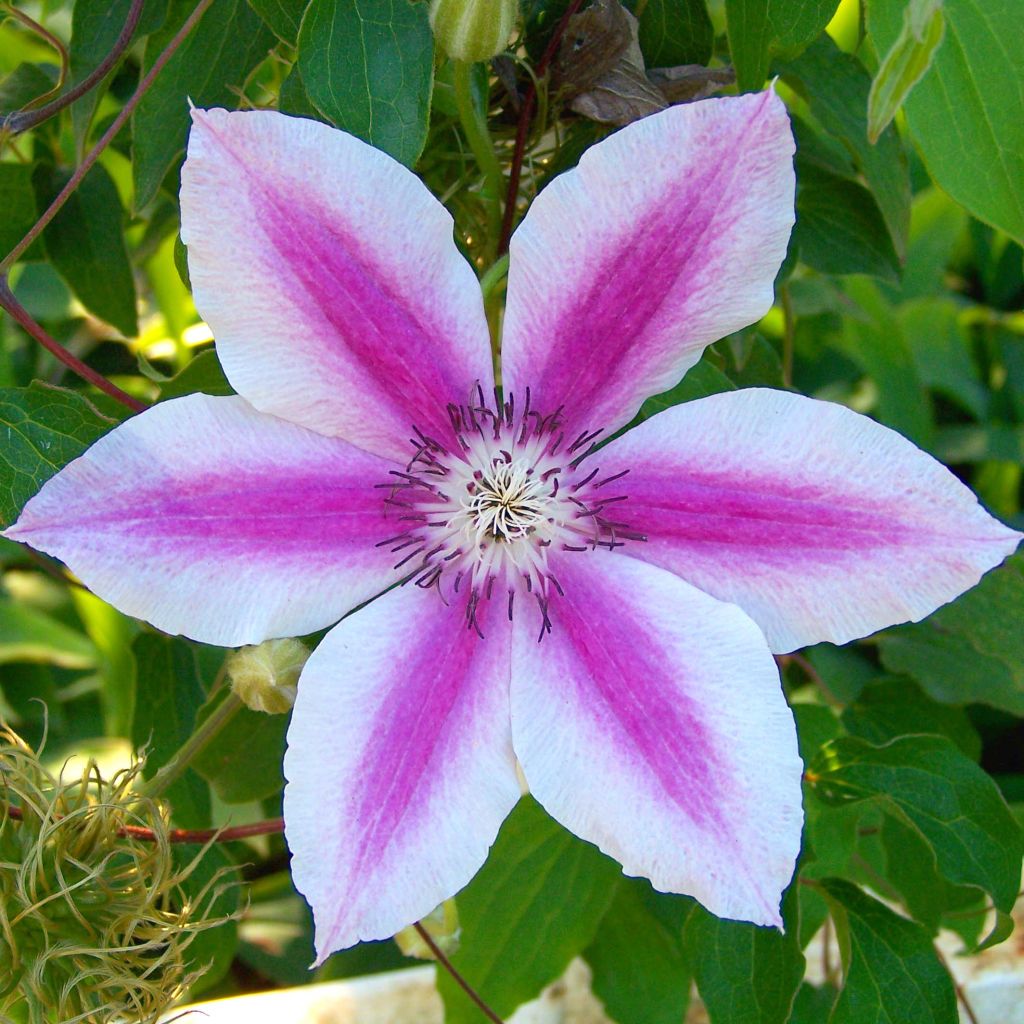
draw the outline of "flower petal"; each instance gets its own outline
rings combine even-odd
[[[969,588],[1014,550],[1021,536],[987,515],[973,494],[944,467],[900,435],[844,407],[780,391],[752,389],[712,396],[667,410],[628,432],[598,453],[603,474],[629,469],[618,517],[647,536],[647,542],[629,545],[628,554],[667,568],[713,596],[739,605],[763,630],[773,651],[784,652],[825,640],[840,644],[906,620],[917,621]]]
[[[678,105],[633,123],[587,151],[576,169],[562,174],[540,193],[513,238],[503,345],[504,388],[519,395],[530,386],[533,406],[545,414],[564,404],[571,427],[614,430],[631,419],[645,398],[673,386],[699,358],[705,345],[759,319],[772,305],[774,279],[785,253],[794,217],[793,140],[784,104],[771,92]]]
[[[510,738],[508,696],[510,631],[498,608],[483,640],[466,628],[465,612],[411,586],[390,592],[335,627],[324,639],[303,670],[288,736],[284,813],[294,881],[314,909],[317,962],[357,941],[387,938],[420,918],[464,886],[481,866],[501,824],[520,796]]]
[[[385,154],[343,132],[318,122],[267,111],[194,110],[181,193],[182,227],[196,304],[216,336],[219,357],[234,388],[257,408],[384,455],[408,460],[410,424],[438,437],[448,429],[446,402],[466,402],[477,379],[488,392],[492,386],[488,334],[477,277],[453,244],[451,216],[412,173]]]
[[[218,398],[197,394],[156,405],[113,430],[49,481],[26,506],[16,524],[3,534],[61,559],[103,600],[166,631],[209,643],[229,646],[306,633],[326,626],[388,585],[393,555],[374,545],[396,530],[383,516],[382,492],[375,487],[395,464],[346,443],[257,412],[240,397]]]
[[[617,554],[564,555],[555,570],[566,595],[552,606],[553,632],[538,645],[532,626],[518,618],[513,638],[512,705],[513,743],[532,793],[558,821],[621,862],[625,874],[646,876],[658,890],[691,894],[717,915],[779,926],[780,895],[790,880],[801,842],[801,768],[793,719],[782,693],[777,668],[758,629],[738,608],[714,600],[671,574]]]

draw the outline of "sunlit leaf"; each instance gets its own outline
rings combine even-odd
[[[114,425],[114,421],[102,415],[95,406],[78,393],[35,383],[27,388],[0,388],[0,475],[0,522],[5,526],[14,521],[23,506],[52,475],[77,456]]]
[[[240,104],[238,92],[253,68],[266,57],[275,37],[245,0],[214,0],[190,35],[170,59],[134,113],[132,124],[135,209],[141,209],[154,197],[166,174],[179,162],[184,153],[189,123],[189,102],[201,107],[224,106],[235,110]],[[167,19],[162,28],[146,41],[144,68],[150,67],[195,8],[194,0],[171,0]]]
[[[993,780],[950,741],[937,736],[917,735],[898,738],[878,748],[858,738],[840,738],[827,745],[807,769],[816,794],[836,804],[870,800],[917,831],[932,850],[940,874],[954,884],[975,886],[989,893],[996,907],[1007,911],[1014,905],[1019,887],[1024,843],[1021,832]]]
[[[335,125],[349,131],[411,167],[425,146],[433,76],[433,39],[428,20],[426,3],[409,4],[408,0],[352,0],[343,4],[332,0],[311,0],[303,20],[298,40],[300,73],[309,99]]]
[[[1017,0],[944,0],[945,40],[934,56],[930,67],[905,102],[908,122],[934,181],[977,216],[1024,242],[1024,193],[1019,185],[1024,178],[1024,120],[1019,115],[1024,85],[1024,48],[1013,43],[1024,35],[1024,6]],[[905,0],[873,0],[868,6],[869,28],[881,53],[894,45],[902,29]]]

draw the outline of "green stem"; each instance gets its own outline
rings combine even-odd
[[[139,796],[153,798],[161,795],[184,774],[190,764],[214,739],[244,705],[234,693],[230,693],[211,713],[171,758],[156,773],[153,777],[138,787],[136,791]]]
[[[504,179],[487,125],[486,110],[480,111],[473,99],[472,86],[472,64],[453,60],[453,72],[455,96],[461,124],[477,164],[485,179],[485,186],[482,193],[487,211],[488,235],[484,249],[484,263],[490,263],[501,231],[501,197],[504,191]]]
[[[507,252],[494,262],[481,277],[480,282],[481,290],[485,304],[489,301],[496,288],[507,277],[509,265],[509,256]]]
[[[502,296],[509,265],[509,254],[506,252],[493,263],[481,277],[480,284],[490,336],[495,383],[501,384],[500,367],[500,332]]]

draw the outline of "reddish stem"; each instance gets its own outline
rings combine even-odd
[[[16,135],[37,126],[72,103],[90,90],[105,77],[126,49],[131,41],[141,15],[144,0],[132,0],[131,7],[121,32],[112,49],[98,66],[84,79],[65,93],[36,110],[18,111],[10,114],[2,127]]]
[[[532,79],[524,98],[518,122],[501,229],[496,255],[500,257],[507,251],[512,232],[520,181],[531,117],[536,100],[536,84]],[[535,68],[536,79],[542,78],[556,54],[569,21],[582,5],[583,0],[572,0],[555,28],[549,42]]]
[[[25,236],[0,264],[0,271],[5,271],[24,253],[56,215],[105,149],[120,131],[157,76],[198,22],[211,4],[213,0],[201,0],[143,78],[138,87],[92,150],[88,153],[62,190]]]
[[[167,834],[170,843],[204,845],[212,840],[216,842],[236,841],[255,836],[281,833],[284,829],[284,818],[274,818],[245,825],[218,829],[204,829],[194,830],[178,829],[170,830]],[[117,829],[117,836],[133,838],[145,842],[156,842],[157,836],[153,829],[140,826],[125,825]],[[16,806],[7,806],[6,815],[13,820],[23,820],[22,809]]]
[[[502,1020],[486,1003],[452,964],[421,923],[417,922],[413,926],[439,963],[443,966],[455,981],[488,1019],[495,1024],[503,1024]]]
[[[14,296],[5,277],[0,276],[0,307],[7,311],[19,325],[62,363],[82,378],[135,413],[146,409],[146,404],[132,397],[80,360],[61,345],[40,326]]]

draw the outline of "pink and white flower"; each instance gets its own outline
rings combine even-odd
[[[120,426],[46,484],[6,535],[59,557],[104,600],[167,631],[226,646],[332,628],[304,668],[289,735],[285,813],[295,881],[315,910],[318,958],[360,940],[388,937],[462,888],[475,872],[519,794],[517,758],[532,792],[555,818],[663,890],[692,894],[716,914],[775,926],[799,848],[801,760],[772,654],[828,639],[838,643],[929,612],[971,586],[1015,548],[1020,536],[996,522],[949,472],[900,436],[842,407],[772,390],[741,390],[674,407],[594,450],[633,418],[644,399],[675,384],[708,344],[766,313],[793,220],[792,138],[784,105],[772,92],[678,106],[628,126],[596,146],[538,196],[512,241],[500,393],[496,393],[481,295],[473,271],[454,246],[451,218],[415,176],[380,152],[328,126],[271,112],[196,111],[182,187],[183,230],[197,306],[214,331],[222,364],[239,397],[190,396],[160,404]]]

